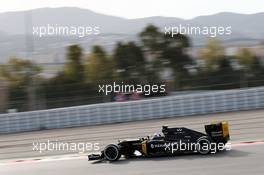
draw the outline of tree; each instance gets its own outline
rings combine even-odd
[[[174,76],[174,83],[177,89],[178,88],[179,88],[181,80],[188,75],[188,73],[187,66],[193,64],[191,59],[186,52],[186,51],[190,45],[189,39],[186,35],[178,34],[173,37],[170,36],[172,35],[167,34],[163,37],[165,37],[165,42],[162,54],[164,60],[165,58],[169,64],[167,65],[173,70]]]
[[[210,39],[207,44],[206,48],[202,49],[201,52],[201,59],[205,62],[205,66],[203,66],[200,70],[198,74],[197,80],[197,84],[205,89],[225,89],[236,88],[240,86],[240,73],[234,69],[232,64],[234,60],[232,56],[226,56],[224,47],[222,45],[221,41],[214,39]]]
[[[249,70],[250,69],[252,68],[257,61],[256,55],[247,48],[241,48],[236,55],[236,59],[237,59],[239,64],[245,68]]]
[[[67,52],[67,62],[64,67],[64,70],[65,80],[71,82],[81,82],[84,78],[84,67],[82,63],[82,48],[78,45],[72,45],[68,47]]]
[[[189,46],[190,47],[189,39],[187,36],[180,34],[178,34],[173,37],[170,36],[172,35],[166,34],[165,37],[165,47],[163,51],[163,57],[169,61],[170,65],[176,73],[177,72],[182,72],[186,70],[185,67],[187,65],[192,63],[192,61],[188,55],[186,54],[186,50]]]
[[[122,44],[124,43],[118,43],[114,51],[113,57],[116,65],[116,68],[119,73],[119,78],[123,81],[138,81],[139,79],[143,80],[145,79],[143,75],[144,75],[145,63],[145,58],[143,54],[142,49],[133,42]]]
[[[11,102],[15,101],[16,103],[12,104],[12,102],[9,107],[11,108],[15,108],[20,110],[31,109],[36,109],[36,105],[38,104],[39,100],[36,99],[36,91],[39,91],[40,76],[36,76],[41,72],[41,68],[37,65],[29,60],[25,60],[16,58],[11,58],[6,65],[2,65],[0,68],[0,77],[8,82],[10,91],[9,100]]]
[[[94,46],[92,50],[92,52],[89,56],[87,60],[87,63],[85,67],[86,73],[86,79],[87,81],[92,83],[107,82],[111,81],[113,78],[113,62],[107,55],[101,46]]]
[[[259,84],[263,78],[263,67],[260,61],[260,60],[250,49],[246,48],[243,48],[239,49],[235,57],[241,67],[240,71],[241,73],[241,86],[247,86],[245,87],[251,86],[249,80],[249,79],[252,80],[252,81],[253,86]]]
[[[139,34],[140,38],[145,55],[147,61],[146,64],[146,71],[148,79],[149,82],[159,81],[160,77],[159,77],[164,67],[164,62],[167,62],[163,59],[162,54],[163,48],[165,40],[164,35],[157,27],[153,25],[149,25]]]
[[[164,42],[164,38],[163,33],[161,33],[157,27],[152,25],[150,25],[146,27],[144,31],[141,32],[139,36],[140,36],[141,42],[143,47],[145,51],[149,52],[153,56],[158,58],[160,55],[160,51],[161,53],[162,46]]]
[[[213,71],[219,69],[220,64],[225,58],[225,51],[223,47],[222,46],[221,42],[219,40],[211,39],[210,39],[207,44],[206,48],[201,51],[201,58],[205,61],[206,65],[206,67],[209,71]]]
[[[26,60],[15,58],[11,58],[8,62],[7,64],[1,66],[0,69],[0,77],[1,77],[10,83],[14,86],[24,85],[28,85],[32,80],[34,77],[35,76],[41,72],[41,67],[40,67],[34,63],[28,60]]]

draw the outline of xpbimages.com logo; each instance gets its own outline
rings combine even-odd
[[[53,36],[76,36],[80,38],[86,37],[92,35],[96,35],[100,34],[100,27],[98,26],[61,26],[56,24],[54,25],[48,24],[44,26],[33,26],[33,35],[42,38],[40,37]]]
[[[124,84],[123,82],[120,84],[118,84],[115,82],[112,84],[98,85],[99,90],[98,91],[99,93],[103,93],[106,95],[108,95],[112,93],[120,93],[118,92],[125,93],[130,93],[134,92],[141,93],[145,95],[149,95],[152,93],[166,93],[165,85],[163,84],[160,85],[156,84],[149,85],[149,84],[142,85],[140,84],[135,85],[129,84]]]
[[[179,24],[181,25],[175,26],[166,26],[164,27],[164,31],[165,35],[168,35],[172,37],[179,35],[177,34],[190,35],[197,36],[202,35],[211,37],[215,38],[214,37],[226,35],[227,36],[232,34],[232,27],[230,26],[192,26],[188,24],[186,25]]]
[[[99,143],[81,142],[76,143],[74,142],[63,142],[57,141],[59,140],[53,141],[48,140],[45,142],[33,142],[32,145],[32,150],[37,152],[42,153],[45,151],[58,151],[75,152],[82,153],[90,151],[96,151],[100,150]]]
[[[181,140],[178,142],[170,142],[162,144],[151,144],[150,146],[152,149],[157,148],[161,148],[165,150],[167,152],[169,152],[173,154],[179,152],[198,152],[204,154],[211,153],[213,154],[217,152],[218,151],[230,151],[231,149],[231,143],[223,144],[225,143],[212,143],[207,140],[207,139],[202,138],[195,142],[185,142]]]

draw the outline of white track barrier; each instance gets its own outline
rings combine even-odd
[[[0,114],[0,133],[12,133],[45,129],[49,129],[73,127],[86,126],[124,122],[173,117],[205,114],[234,111],[251,110],[264,108],[264,87],[257,88],[233,90],[214,91],[196,94],[171,96],[145,100],[122,102],[117,102],[89,105],[55,109],[36,111],[5,114]]]

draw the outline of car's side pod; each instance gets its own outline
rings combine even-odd
[[[223,121],[223,122],[212,123],[209,125],[205,125],[205,130],[208,135],[214,142],[219,143],[225,143],[223,144],[227,143],[230,138],[229,131],[229,125],[227,121]]]

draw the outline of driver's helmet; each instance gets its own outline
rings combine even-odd
[[[155,133],[153,136],[153,139],[157,139],[162,137],[163,136],[159,133]]]

